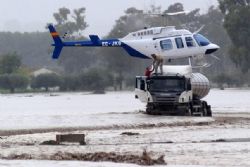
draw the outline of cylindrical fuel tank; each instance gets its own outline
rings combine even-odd
[[[208,94],[210,90],[210,86],[209,81],[205,76],[200,73],[192,73],[191,76],[191,81],[192,89],[194,97],[200,99],[204,97]]]

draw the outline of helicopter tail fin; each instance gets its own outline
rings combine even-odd
[[[100,43],[100,38],[96,35],[89,35],[89,36],[91,40],[94,45],[99,45]]]
[[[60,37],[58,32],[56,30],[52,24],[50,24],[49,26],[48,24],[48,28],[53,39],[54,40],[54,44],[51,45],[55,47],[53,53],[52,57],[53,59],[57,59],[60,55],[61,52],[64,45],[64,44]]]

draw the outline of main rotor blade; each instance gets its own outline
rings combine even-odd
[[[187,14],[190,12],[188,11],[180,11],[180,12],[166,13],[166,15],[173,16],[174,15]]]
[[[176,15],[187,14],[191,12],[189,11],[182,11],[178,12],[166,13],[145,13],[143,14],[150,15],[155,15],[168,16],[172,16]]]
[[[204,63],[206,64],[196,66],[192,66],[193,69],[202,68],[207,68],[211,66],[212,65],[208,63]]]
[[[199,29],[194,32],[193,34],[196,34],[200,32],[205,26],[206,25],[202,25]]]
[[[219,61],[220,61],[220,58],[219,58],[213,54],[209,55],[214,58]]]

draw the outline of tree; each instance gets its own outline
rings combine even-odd
[[[212,79],[213,77],[222,71],[224,71],[228,74],[232,73],[233,72],[237,72],[236,67],[229,57],[229,49],[231,45],[231,41],[224,27],[223,26],[224,16],[221,12],[219,8],[214,8],[216,7],[212,6],[208,9],[208,13],[199,16],[198,20],[200,25],[205,25],[205,26],[201,31],[202,34],[208,37],[208,38],[211,42],[215,43],[220,46],[220,48],[216,53],[215,51],[214,55],[220,58],[220,61],[215,60],[213,57],[209,56],[205,56],[205,60],[212,64],[212,68],[206,68],[202,69],[205,74]]]
[[[3,56],[0,60],[0,73],[3,74],[8,74],[16,72],[20,67],[21,65],[21,59],[16,55],[18,54],[14,53],[12,54],[7,54]]]
[[[90,90],[96,92],[103,92],[107,86],[112,86],[113,82],[113,78],[112,76],[107,70],[101,69],[92,68],[92,69],[79,75],[79,80],[81,85],[81,89],[84,90]]]
[[[233,45],[231,46],[230,53],[232,61],[239,67],[243,73],[247,73],[250,68],[249,63],[250,65],[250,52],[249,48],[250,44],[250,28],[249,30],[250,24],[249,18],[250,14],[250,1],[248,0],[219,0],[221,10],[225,16],[225,20],[224,25],[228,33]]]
[[[4,89],[9,89],[11,93],[14,93],[15,91],[15,89],[20,88],[18,89],[23,89],[27,88],[29,80],[28,79],[26,76],[19,74],[2,74],[4,75],[0,75],[0,87]]]
[[[67,8],[64,7],[59,9],[58,13],[54,13],[54,17],[57,23],[56,26],[57,29],[62,32],[67,32],[71,35],[87,28],[88,25],[87,24],[85,21],[85,15],[84,15],[86,10],[84,7],[77,9],[73,9],[75,10],[71,11]],[[71,16],[71,18],[68,17]]]
[[[60,90],[67,91],[75,91],[80,89],[80,84],[79,77],[75,75],[67,75],[63,77],[62,78],[62,83],[60,87]]]
[[[54,13],[54,17],[56,21],[56,22],[55,26],[60,35],[63,36],[66,32],[67,34],[64,39],[64,40],[68,40],[72,41],[77,40],[86,40],[86,39],[82,34],[81,32],[85,30],[88,26],[85,19],[85,9],[84,7],[82,8],[76,9],[72,11],[66,8],[60,8],[58,12]],[[76,75],[80,73],[86,68],[87,68],[96,63],[97,57],[95,53],[95,49],[91,48],[92,49],[84,47],[74,48],[69,48],[65,47],[62,52],[60,58],[58,61],[59,65],[63,67],[66,74],[74,74]]]
[[[60,86],[62,82],[61,83],[61,79],[58,75],[54,74],[40,74],[42,75],[38,75],[38,76],[33,78],[31,83],[31,87],[35,89],[36,88],[45,88],[47,92],[49,88]]]
[[[41,68],[45,66],[53,68],[58,67],[58,66],[54,60],[53,62],[50,55],[48,55],[48,51],[49,47],[52,42],[51,38],[49,35],[48,31],[45,32],[28,32],[30,33],[24,32],[26,33],[17,32],[11,33],[13,32],[0,32],[0,40],[1,56],[6,55],[15,51],[17,51],[18,55],[18,57],[22,60],[22,64],[28,67],[36,68]]]
[[[223,89],[223,84],[227,84],[228,86],[232,86],[234,84],[240,84],[237,82],[240,82],[231,76],[223,73],[220,74],[214,77],[213,78],[212,80],[217,83],[220,88]]]

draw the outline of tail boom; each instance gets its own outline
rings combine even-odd
[[[48,25],[48,28],[52,37],[54,41],[54,44],[51,45],[55,47],[54,49],[52,57],[54,59],[58,59],[62,50],[63,47],[121,47],[122,45],[121,41],[117,39],[100,40],[100,38],[96,35],[89,35],[90,40],[83,41],[79,41],[63,42],[58,33],[52,24]]]

